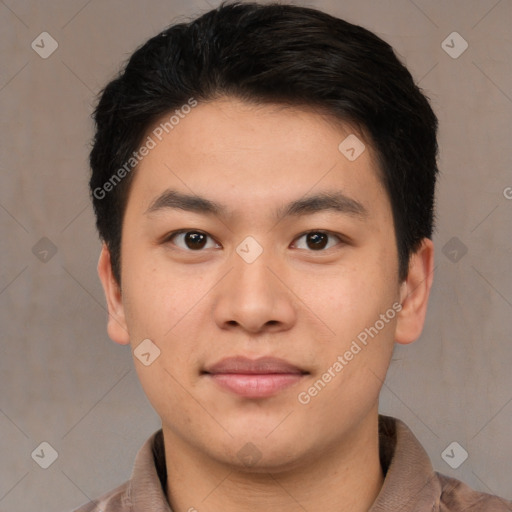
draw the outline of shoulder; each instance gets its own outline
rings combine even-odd
[[[438,478],[442,488],[439,511],[442,512],[477,512],[481,511],[504,512],[512,512],[512,502],[496,496],[481,492],[476,491],[460,481],[437,472]]]
[[[130,491],[130,482],[125,482],[125,483],[114,489],[106,493],[97,499],[90,501],[72,512],[128,512],[132,511],[132,507],[131,503],[129,489]]]
[[[133,512],[159,510],[168,510],[166,497],[162,482],[166,482],[165,453],[161,428],[147,439],[136,455],[135,461],[130,479],[116,488],[104,494],[99,499],[89,500],[73,512]]]

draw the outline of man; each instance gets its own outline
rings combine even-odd
[[[389,45],[367,30],[315,10],[290,5],[223,4],[190,23],[172,26],[137,49],[120,76],[105,87],[95,113],[96,131],[91,157],[91,192],[103,245],[98,268],[109,308],[108,334],[116,343],[132,345],[136,369],[146,394],[162,420],[162,428],[140,449],[130,481],[78,510],[87,511],[261,512],[270,510],[314,512],[512,510],[510,502],[472,490],[460,482],[434,472],[425,451],[402,421],[378,415],[378,399],[395,343],[411,343],[421,334],[433,277],[433,207],[437,165],[436,118],[428,102]]]

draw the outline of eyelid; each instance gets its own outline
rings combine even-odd
[[[325,234],[331,237],[337,238],[339,243],[335,245],[343,244],[347,243],[347,238],[340,234],[335,233],[327,230],[319,229],[313,229],[305,232],[297,236],[292,243],[292,245],[295,245],[296,241],[303,237],[308,235],[312,233],[320,233]],[[316,253],[320,253],[325,252],[334,247],[329,247],[326,249],[316,249],[318,250],[310,249],[298,249],[301,250],[305,250],[309,252]]]
[[[164,244],[172,242],[173,238],[181,234],[190,233],[188,232],[198,233],[204,235],[212,240],[216,245],[221,246],[221,245],[213,236],[206,232],[202,230],[193,228],[185,228],[167,233],[160,241]],[[198,250],[189,249],[180,247],[175,244],[174,245],[179,249],[189,252],[195,252],[197,253],[205,251],[203,248]]]
[[[169,243],[176,236],[190,232],[199,233],[204,235],[212,240],[218,246],[222,247],[222,245],[211,235],[203,230],[191,228],[183,228],[166,234],[162,239],[162,243]],[[298,240],[312,233],[320,233],[325,234],[331,237],[337,238],[339,243],[335,245],[347,243],[347,238],[340,234],[330,231],[322,229],[312,229],[302,233],[294,238],[291,245],[295,245]],[[298,249],[301,250],[305,250],[309,252],[318,253],[325,252],[333,247],[329,247],[326,249],[320,249],[316,250],[312,249]],[[175,246],[187,252],[195,252],[199,253],[205,250],[203,249],[194,250],[181,248],[183,247]]]

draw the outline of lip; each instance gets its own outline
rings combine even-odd
[[[308,372],[282,359],[271,357],[264,357],[253,359],[241,356],[226,358],[204,369],[203,375],[210,379],[223,389],[247,398],[263,398],[272,396],[299,382]]]

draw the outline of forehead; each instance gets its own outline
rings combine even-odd
[[[256,201],[262,206],[294,200],[311,192],[325,192],[336,189],[368,206],[369,211],[379,204],[386,209],[387,198],[380,180],[376,156],[373,149],[362,135],[349,125],[310,109],[277,105],[257,105],[227,98],[206,103],[202,103],[172,119],[173,113],[162,116],[147,132],[153,147],[139,164],[132,183],[130,196],[137,196],[137,203],[148,208],[152,200],[166,188],[172,188],[203,196],[230,206],[234,209],[247,207]]]

